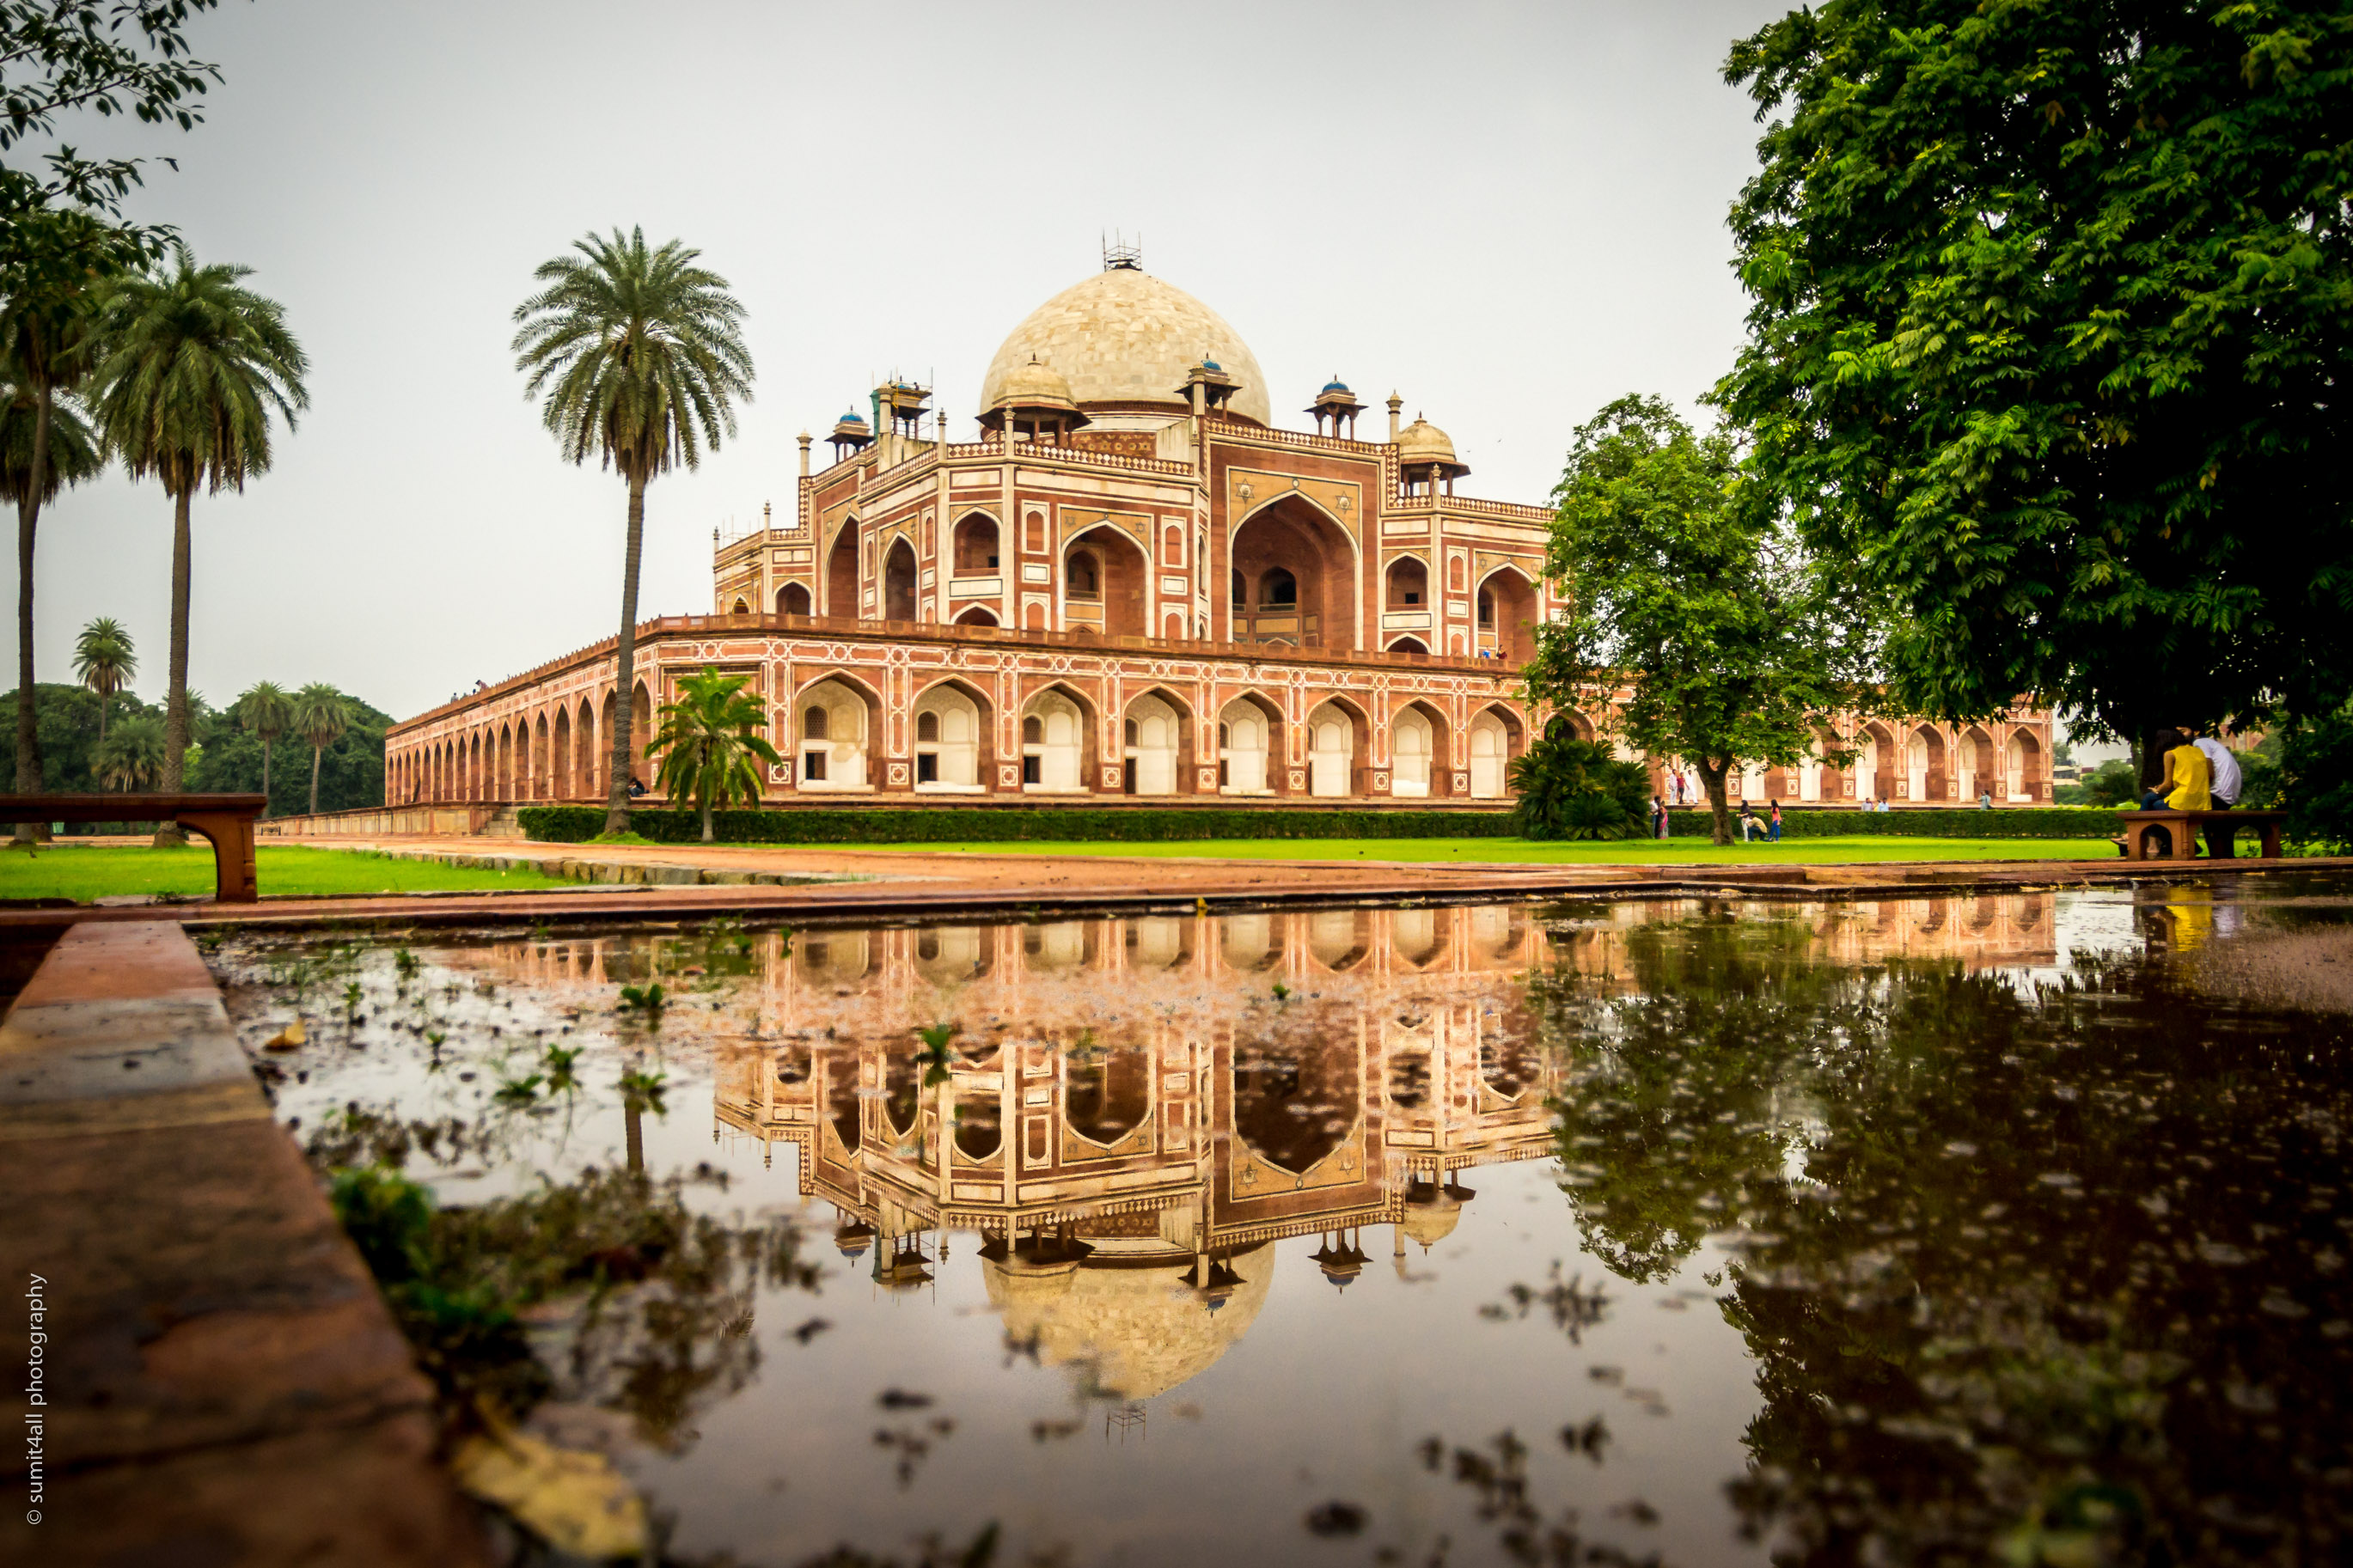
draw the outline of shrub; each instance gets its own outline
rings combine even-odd
[[[856,806],[831,805],[715,812],[714,837],[720,842],[809,845],[1028,841],[1170,842],[1217,839],[1303,839],[1512,837],[1515,829],[1511,813],[1494,808],[1275,810],[1242,807],[1092,808],[1075,806]],[[521,807],[517,816],[527,836],[542,842],[583,843],[594,838],[604,826],[603,807],[557,805]],[[700,820],[692,811],[640,810],[631,813],[631,834],[648,842],[685,843],[701,839]]]
[[[1514,819],[1520,837],[1533,840],[1568,839],[1616,839],[1638,836],[1644,830],[1649,788],[1647,772],[1641,764],[1616,759],[1605,745],[1577,739],[1562,730],[1549,731],[1511,764],[1510,777],[1516,797]]]
[[[1996,838],[2081,838],[2116,837],[2123,829],[2116,811],[2054,806],[1996,809],[1932,807],[1879,813],[1841,809],[1793,808],[1784,802],[1784,838],[1868,836],[1906,837]],[[1712,830],[1712,816],[1706,810],[1676,810],[1670,813],[1670,833],[1679,836],[1707,836]]]

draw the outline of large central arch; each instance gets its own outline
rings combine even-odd
[[[1357,627],[1357,553],[1354,541],[1326,513],[1302,496],[1287,494],[1251,514],[1234,530],[1229,553],[1235,598],[1233,641],[1244,643],[1279,643],[1338,651],[1355,651],[1359,646]]]

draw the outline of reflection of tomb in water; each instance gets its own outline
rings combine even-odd
[[[1554,928],[1517,907],[1285,912],[807,934],[789,957],[777,946],[757,983],[763,1043],[732,1047],[717,1089],[723,1124],[800,1149],[800,1188],[840,1206],[845,1237],[891,1287],[919,1285],[939,1268],[951,1230],[976,1234],[987,1290],[1012,1336],[1110,1396],[1145,1399],[1206,1367],[1250,1325],[1271,1284],[1278,1239],[1314,1236],[1319,1277],[1345,1285],[1366,1267],[1363,1227],[1388,1226],[1400,1268],[1409,1247],[1432,1248],[1455,1231],[1473,1194],[1459,1176],[1489,1163],[1550,1157],[1558,1065],[1540,1047],[1523,976],[1562,967],[1609,990],[1630,984],[1627,942],[1645,921],[1700,916],[1697,901],[1646,910],[1612,907]],[[1785,931],[1812,958],[1871,963],[1893,957],[2032,962],[2049,952],[2049,894],[1776,908]],[[927,1086],[914,1026],[960,1021],[940,1084]]]
[[[1132,967],[1143,969],[1168,969],[1188,963],[1194,956],[1193,941],[1194,921],[1171,918],[1142,918],[1127,921],[1124,935],[1127,961]]]
[[[981,929],[966,925],[923,928],[914,934],[913,962],[916,972],[934,984],[944,984],[972,980],[987,973],[987,962]]]

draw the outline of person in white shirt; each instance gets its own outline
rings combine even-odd
[[[2220,810],[2236,807],[2243,788],[2242,772],[2234,753],[2216,737],[2199,735],[2192,742],[2208,760],[2211,775],[2209,791],[2213,805]],[[2204,829],[2208,858],[2233,858],[2232,829],[2209,823]]]

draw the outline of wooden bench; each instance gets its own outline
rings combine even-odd
[[[2195,811],[2162,809],[2120,811],[2125,833],[2116,841],[2124,858],[2139,861],[2162,860],[2176,862],[2196,859],[2196,841],[2200,829],[2210,830],[2210,842],[2215,847],[2211,858],[2232,858],[2232,836],[2239,828],[2253,828],[2260,832],[2263,858],[2276,858],[2281,857],[2280,835],[2285,811],[2220,810]],[[2166,829],[2171,845],[2169,854],[2155,853],[2156,829]],[[2221,837],[2212,837],[2211,829],[2221,829]]]
[[[212,794],[89,794],[85,795],[0,795],[0,824],[173,821],[206,839],[214,848],[216,876],[216,900],[223,904],[258,902],[255,853],[255,821],[269,805],[266,795]]]

